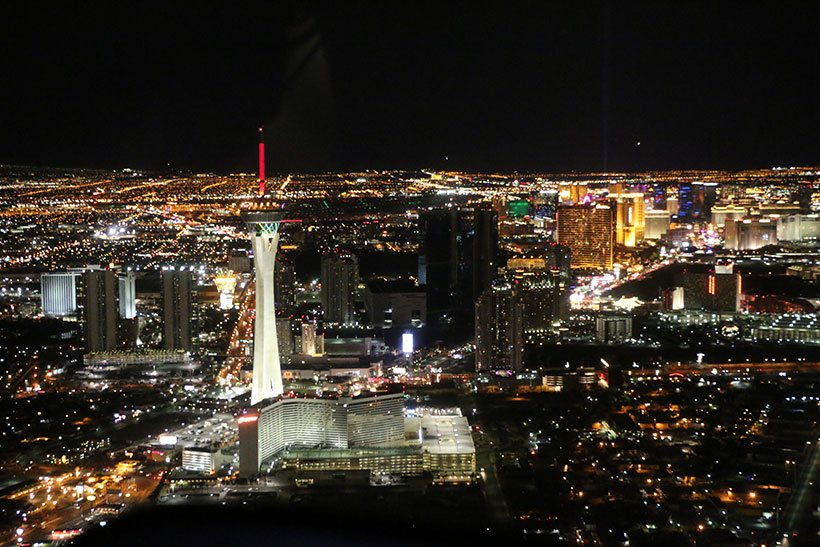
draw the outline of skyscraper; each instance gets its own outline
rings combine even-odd
[[[769,218],[735,220],[730,218],[725,221],[724,233],[725,239],[725,246],[727,249],[742,250],[755,250],[768,245],[773,245],[777,243],[777,223]]]
[[[121,318],[126,319],[132,319],[136,317],[136,303],[135,274],[129,271],[118,274],[119,302],[119,313]]]
[[[339,324],[348,324],[354,321],[354,311],[355,293],[358,282],[358,263],[354,254],[337,252],[323,255],[321,263],[321,299],[324,312],[324,323]]]
[[[114,351],[117,346],[118,314],[117,298],[118,294],[118,284],[114,271],[94,269],[83,273],[84,306],[83,311],[84,320],[85,348],[87,352]]]
[[[682,219],[690,220],[696,216],[696,211],[694,210],[695,202],[694,190],[692,184],[688,183],[681,183],[678,189],[678,216]]]
[[[192,347],[192,325],[193,305],[192,301],[193,279],[191,271],[169,269],[162,272],[163,303],[164,335],[164,348],[170,350],[181,350],[190,351]]]
[[[640,193],[633,193],[631,194],[618,194],[614,196],[612,205],[615,209],[616,213],[616,226],[615,231],[616,243],[628,247],[634,247],[644,239],[645,229],[644,195]]]
[[[317,334],[316,323],[310,322],[312,323],[301,323],[300,350],[300,354],[311,356],[320,355],[324,352],[323,335]]]
[[[571,264],[573,268],[608,270],[612,268],[613,262],[613,243],[614,237],[613,230],[614,226],[613,211],[609,207],[598,205],[584,205],[580,206],[559,206],[557,224],[557,240],[559,244],[568,246],[571,250]]]
[[[510,259],[505,276],[515,294],[519,296],[524,305],[524,317],[523,328],[525,332],[536,332],[550,329],[554,321],[565,316],[569,310],[569,292],[559,270],[546,268],[540,265],[534,260],[522,260]]]
[[[486,290],[490,287],[496,274],[497,266],[496,258],[498,245],[498,214],[494,209],[487,207],[477,207],[474,212],[473,267],[473,288],[470,305]]]
[[[256,313],[254,327],[253,366],[253,375],[251,397],[251,404],[255,404],[262,400],[283,394],[283,386],[278,346],[274,291],[274,278],[276,255],[278,248],[280,222],[284,219],[281,211],[250,209],[243,211],[242,216],[250,234],[254,255],[254,264],[256,284],[255,295]]]
[[[742,288],[742,279],[739,273],[734,272],[733,265],[717,265],[712,269],[704,271],[687,269],[677,275],[676,284],[683,288],[683,304],[685,309],[728,312],[736,312],[741,308]]]
[[[434,322],[444,314],[450,314],[455,306],[459,285],[458,211],[454,209],[435,209],[419,213],[420,229],[423,234],[423,247],[419,260],[419,282],[426,286],[428,322]]]
[[[275,289],[274,293],[277,310],[290,310],[295,304],[295,283],[296,279],[293,258],[286,253],[278,253],[276,262],[275,283]]]
[[[650,210],[645,212],[645,239],[650,240],[658,240],[668,231],[670,223],[670,213],[664,209],[658,210]]]
[[[277,333],[278,351],[280,359],[280,362],[289,363],[291,356],[294,352],[294,337],[292,331],[291,319],[288,317],[279,317],[276,319],[277,329]]]
[[[77,274],[70,272],[61,272],[57,273],[45,273],[41,275],[41,285],[42,305],[44,316],[64,317],[74,315],[77,311],[77,292],[76,288],[77,278]]]
[[[511,370],[518,371],[523,368],[524,328],[525,305],[523,300],[509,283],[501,282],[486,289],[475,304],[475,362],[477,371],[494,370]]]
[[[497,270],[498,224],[498,211],[486,205],[474,208],[429,210],[420,214],[420,228],[423,232],[424,242],[420,257],[420,283],[426,286],[428,323],[433,324],[454,322],[456,314],[462,320],[469,322],[474,318],[474,304],[479,295],[492,283]]]

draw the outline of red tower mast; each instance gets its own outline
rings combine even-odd
[[[258,171],[259,173],[259,193],[262,197],[265,193],[265,147],[264,142],[263,127],[259,127],[258,131],[259,139],[258,145],[259,167]]]

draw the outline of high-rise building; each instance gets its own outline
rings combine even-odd
[[[118,274],[119,314],[122,319],[134,319],[136,316],[136,300],[135,273],[129,271]]]
[[[274,275],[275,285],[274,295],[276,300],[276,309],[282,311],[291,310],[295,304],[295,287],[296,279],[294,262],[292,257],[285,253],[277,253],[275,277]]]
[[[645,230],[644,195],[639,193],[631,194],[615,194],[612,199],[612,205],[615,209],[616,213],[616,226],[615,231],[616,243],[628,247],[634,247],[644,240]]]
[[[427,297],[427,310],[430,321],[436,321],[438,317],[451,313],[456,306],[456,300],[459,289],[459,232],[458,211],[454,209],[437,209],[421,212],[419,216],[420,228],[423,234],[423,248],[419,258],[419,281],[426,287]]]
[[[776,244],[778,240],[778,224],[770,219],[747,219],[739,221],[727,218],[724,227],[725,246],[727,249],[742,250],[755,250],[768,245]]]
[[[606,315],[596,317],[596,339],[599,343],[610,344],[615,344],[622,343],[632,337],[632,318],[629,316],[613,315]]]
[[[192,351],[193,310],[192,294],[194,289],[192,272],[183,270],[165,269],[162,273],[164,336],[164,347],[168,350],[177,350]]]
[[[83,307],[85,346],[87,352],[93,352],[114,351],[117,346],[118,316],[118,283],[115,273],[109,270],[93,269],[83,273]]]
[[[324,352],[324,334],[317,334],[317,324],[312,322],[310,323],[301,323],[300,352],[301,354],[311,356],[322,355]]]
[[[678,188],[678,215],[681,219],[690,220],[696,218],[694,189],[692,184],[688,183],[681,183]]]
[[[551,244],[546,249],[546,256],[545,254],[547,268],[558,270],[561,276],[566,280],[570,279],[571,271],[571,251],[569,247],[565,245]]]
[[[653,188],[651,194],[651,202],[654,209],[666,209],[666,194],[665,190],[663,186],[658,185]]]
[[[65,317],[73,315],[77,313],[77,274],[69,272],[60,272],[56,273],[45,273],[41,275],[41,283],[42,305],[44,315],[56,317]]]
[[[779,241],[815,241],[820,240],[820,215],[814,214],[808,215],[792,215],[780,217],[777,222],[777,237]]]
[[[569,291],[563,278],[558,270],[526,267],[508,268],[505,276],[515,294],[519,296],[524,305],[524,318],[523,327],[525,332],[536,332],[550,329],[553,322],[566,316],[569,311]]]
[[[242,212],[242,217],[248,229],[252,243],[256,284],[255,291],[255,311],[253,358],[253,375],[251,395],[251,404],[283,394],[283,386],[277,336],[274,290],[274,277],[276,257],[278,248],[280,223],[285,219],[281,211],[249,209]]]
[[[498,236],[498,214],[494,209],[487,207],[477,207],[474,212],[473,265],[473,284],[470,304],[487,289],[491,286],[496,274],[497,266]]]
[[[509,283],[502,282],[494,285],[484,291],[475,305],[475,359],[477,371],[494,370],[509,370],[520,371],[523,367],[525,303]]]
[[[386,280],[382,279],[371,279],[366,284],[364,295],[368,324],[377,328],[406,327],[419,327],[423,325],[426,319],[426,294],[424,288],[407,279]]]
[[[742,290],[742,280],[740,274],[734,272],[732,265],[718,265],[711,271],[695,271],[686,269],[677,276],[676,285],[683,288],[683,308],[693,310],[735,312],[740,309]]]
[[[312,447],[339,449],[377,446],[404,441],[404,393],[372,393],[366,392],[358,397],[318,398],[279,398],[253,407],[239,417],[240,476],[251,476],[258,473],[262,463],[291,446]]]
[[[645,212],[645,225],[644,238],[648,240],[656,240],[661,239],[668,230],[670,225],[670,213],[664,209],[658,210],[650,210]]]
[[[571,264],[573,268],[608,270],[612,268],[613,262],[614,223],[613,212],[609,207],[600,205],[581,205],[579,206],[563,206],[558,208],[557,231],[557,240],[559,244],[568,246],[571,250]]]
[[[707,219],[711,218],[711,210],[717,200],[718,194],[718,187],[716,182],[695,183],[698,190],[696,194],[695,205],[700,219]]]
[[[486,205],[473,208],[451,209],[436,209],[422,212],[419,217],[424,243],[419,259],[420,271],[419,280],[426,287],[428,324],[437,324],[459,322],[469,325],[473,318],[475,301],[484,289],[490,286],[495,276],[497,267],[498,229],[498,211]]]
[[[742,220],[745,216],[749,214],[749,208],[744,206],[732,203],[728,203],[728,204],[716,205],[711,208],[711,222],[718,227],[724,227],[727,219],[738,220]]]
[[[559,192],[560,200],[564,202],[568,202],[572,204],[579,204],[584,202],[588,193],[588,185],[584,182],[568,182],[559,184]]]
[[[292,323],[290,317],[280,317],[276,318],[278,350],[281,362],[289,363],[291,355],[294,353],[294,336],[292,330]]]
[[[666,200],[666,210],[672,215],[678,216],[679,212],[679,199],[675,196],[668,196]]]
[[[358,263],[355,255],[348,253],[329,253],[322,256],[321,264],[321,299],[324,312],[324,322],[331,324],[349,324],[354,322],[355,318],[354,309],[356,290],[358,283]]]

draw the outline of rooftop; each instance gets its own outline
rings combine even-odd
[[[439,415],[425,414],[420,417],[422,432],[422,451],[434,454],[475,454],[475,449],[469,424],[466,417],[458,415]]]

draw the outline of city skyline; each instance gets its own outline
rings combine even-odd
[[[391,545],[700,546],[788,547],[817,544],[820,528],[820,106],[816,89],[820,83],[820,3],[449,3],[318,3],[289,0],[257,7],[187,6],[164,3],[113,4],[94,8],[30,3],[3,8],[0,65],[0,285],[0,545],[260,545],[269,543]]]

